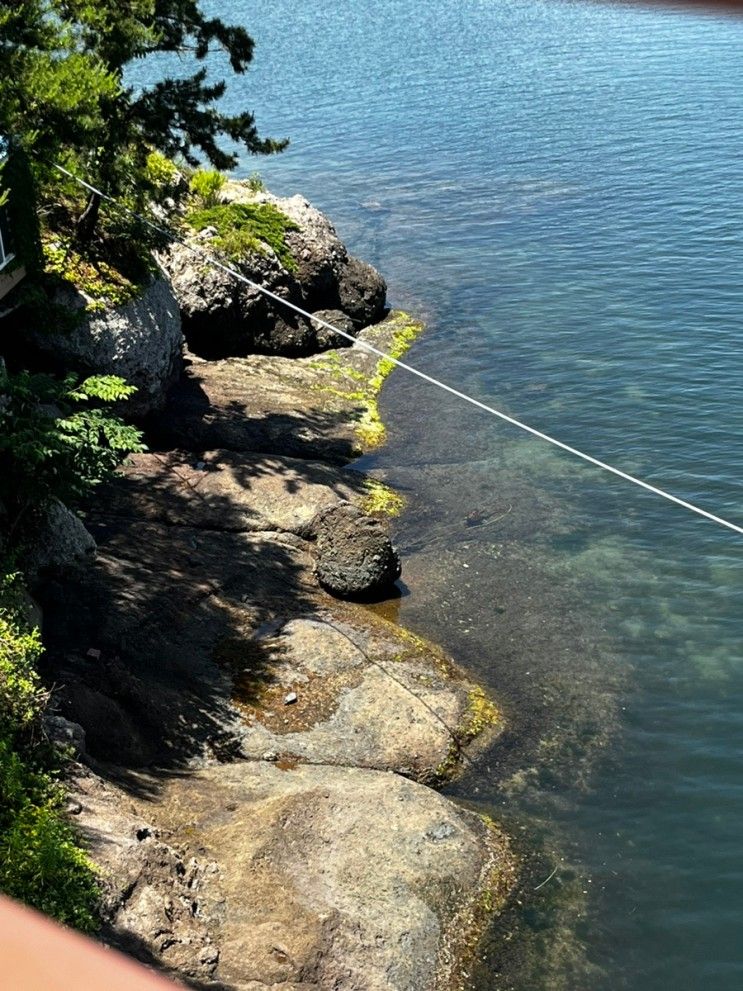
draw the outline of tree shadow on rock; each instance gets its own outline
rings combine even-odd
[[[317,611],[318,593],[307,564],[303,542],[291,535],[213,532],[114,518],[90,525],[100,550],[96,565],[76,579],[47,585],[38,592],[45,616],[45,677],[56,686],[59,713],[84,726],[89,756],[111,768],[97,767],[137,793],[141,791],[141,779],[131,771],[147,766],[165,775],[184,772],[199,758],[233,759],[239,755],[244,724],[231,702],[236,671],[220,657],[222,644],[250,640],[251,650],[246,652],[241,692],[249,685],[256,702],[265,686],[270,686],[277,653],[265,654],[253,634],[265,623]]]

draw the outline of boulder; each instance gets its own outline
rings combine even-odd
[[[320,319],[346,333],[355,336],[357,332],[356,326],[352,318],[341,310],[331,309],[314,311],[313,316]],[[318,344],[323,350],[334,348],[348,347],[351,342],[341,334],[337,334],[328,328],[318,324],[313,324]]]
[[[58,500],[53,500],[43,512],[23,534],[22,542],[27,549],[23,559],[23,568],[29,582],[33,584],[41,579],[65,577],[89,566],[96,555],[96,543],[79,518]]]
[[[383,317],[385,311],[386,283],[373,267],[349,256],[329,219],[300,196],[280,198],[266,192],[254,192],[240,183],[229,182],[222,197],[226,202],[267,203],[276,207],[299,228],[286,232],[286,243],[296,266],[289,271],[270,248],[251,253],[229,263],[252,281],[309,312],[334,310],[332,321],[353,333]],[[186,246],[174,245],[160,259],[169,275],[182,313],[187,341],[194,354],[211,359],[260,353],[293,357],[315,353],[331,347],[348,346],[348,341],[316,325],[218,268],[211,266]],[[192,246],[208,251],[216,232],[208,227],[193,237]]]
[[[370,264],[350,256],[339,274],[337,292],[340,309],[351,317],[357,326],[361,327],[369,325],[382,317],[385,309],[386,283]]]
[[[293,356],[306,355],[317,349],[314,330],[308,321],[222,270],[210,265],[187,247],[175,243],[162,258],[181,310],[184,330],[189,347],[195,354],[210,359],[255,353]],[[296,279],[282,267],[275,254],[254,252],[233,265],[248,278],[299,306],[303,300]],[[192,242],[200,248],[218,254],[209,244],[215,233],[207,228]]]
[[[156,963],[202,979],[202,985],[251,991],[267,987],[293,990],[342,988],[346,991],[423,991],[460,986],[465,979],[468,959],[490,916],[502,907],[515,881],[515,859],[501,831],[424,786],[384,772],[307,765],[289,771],[261,762],[220,765],[173,777],[137,777],[124,802],[103,804],[89,786],[79,798],[90,823],[92,855],[102,863],[114,940]]]
[[[86,736],[85,731],[81,725],[56,714],[45,714],[44,719],[44,728],[50,739],[59,746],[72,749],[76,758],[86,753]]]
[[[337,596],[352,598],[380,593],[390,588],[401,574],[400,560],[383,525],[377,520],[351,504],[345,503],[322,509],[316,516],[311,528],[316,537],[316,574],[322,585]]]
[[[181,370],[183,342],[178,305],[168,282],[161,277],[153,280],[138,298],[111,309],[89,311],[90,298],[70,287],[58,291],[56,302],[77,313],[73,326],[62,329],[45,328],[30,331],[30,341],[34,348],[56,365],[85,374],[119,375],[138,390],[126,403],[127,416],[141,417],[163,405],[167,391]]]

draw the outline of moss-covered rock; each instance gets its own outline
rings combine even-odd
[[[339,314],[335,319],[344,331],[349,320],[353,333],[379,319],[384,313],[386,288],[383,278],[370,266],[350,256],[328,219],[301,197],[279,198],[241,183],[229,182],[220,192],[221,203],[191,210],[184,220],[193,232],[191,246],[227,261],[248,279],[312,314],[319,311],[327,321],[329,311]],[[349,343],[219,268],[184,245],[174,245],[163,257],[182,311],[187,340],[194,353],[211,359],[255,353],[302,356]]]

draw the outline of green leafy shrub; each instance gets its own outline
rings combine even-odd
[[[94,868],[78,844],[73,830],[64,818],[62,809],[63,791],[55,779],[57,759],[51,748],[40,745],[40,722],[48,697],[41,684],[35,665],[42,649],[38,630],[30,630],[23,614],[18,576],[3,576],[0,580],[0,890],[68,924],[87,931],[95,927],[95,910],[99,892]]]
[[[176,188],[181,178],[181,174],[177,166],[164,155],[157,151],[152,151],[147,157],[145,165],[145,180],[156,192],[166,195]]]
[[[55,496],[65,502],[76,501],[109,476],[128,453],[144,450],[140,431],[99,405],[126,399],[136,390],[117,376],[93,376],[78,384],[76,375],[60,380],[45,374],[0,372],[0,499],[9,515],[11,536],[20,519]]]
[[[191,177],[189,187],[193,197],[199,207],[206,209],[216,206],[219,202],[220,194],[226,182],[226,177],[216,170],[196,170]]]
[[[5,802],[0,817],[0,891],[84,932],[96,928],[96,904],[99,894],[94,868],[84,852],[77,844],[73,830],[63,817],[60,794],[48,778],[29,769],[7,744],[0,741],[0,790],[5,782],[1,779],[12,773],[17,789],[16,805]]]
[[[207,227],[214,227],[218,232],[212,244],[232,260],[239,260],[254,252],[265,252],[268,246],[276,254],[285,269],[295,272],[297,264],[286,243],[286,234],[290,231],[299,230],[298,226],[271,203],[231,203],[192,211],[188,216],[188,223],[199,232]]]
[[[17,600],[17,579],[13,576],[4,576],[0,582],[0,736],[15,735],[29,729],[37,718],[46,700],[46,694],[41,687],[36,670],[36,663],[42,652],[41,638],[38,630],[28,629],[21,619],[21,610]]]

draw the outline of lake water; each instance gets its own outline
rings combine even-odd
[[[229,106],[254,110],[262,133],[292,137],[291,149],[276,159],[244,161],[277,193],[300,192],[330,214],[354,252],[372,261],[388,278],[392,303],[425,315],[430,328],[410,353],[410,362],[550,433],[740,524],[743,508],[743,18],[579,0],[431,0],[426,4],[305,0],[211,0],[214,11],[247,25],[258,43],[254,70],[230,90]],[[383,396],[390,443],[366,463],[407,493],[410,506],[396,527],[407,589],[398,607],[402,621],[439,640],[502,699],[511,726],[504,740],[452,792],[504,820],[522,843],[527,868],[520,902],[494,933],[476,974],[479,989],[631,989],[635,991],[739,991],[743,984],[743,544],[738,536],[597,471],[400,373],[393,376]]]

